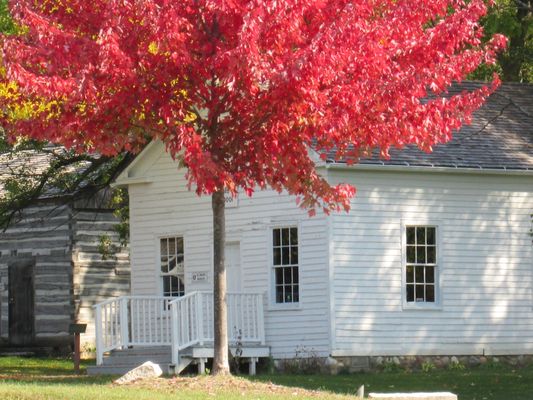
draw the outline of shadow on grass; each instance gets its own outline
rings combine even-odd
[[[4,382],[15,382],[38,383],[79,385],[94,384],[106,384],[111,382],[116,377],[110,376],[90,376],[86,375],[86,367],[89,365],[94,365],[94,360],[83,360],[81,363],[80,373],[78,375],[74,370],[72,360],[68,359],[45,358],[25,357],[0,357],[0,380]]]
[[[326,391],[339,394],[349,394],[354,395],[361,385],[365,385],[365,392],[382,392],[449,391],[458,395],[461,400],[510,400],[533,400],[533,366],[519,368],[502,365],[495,366],[481,366],[460,371],[454,370],[434,370],[430,372],[412,372],[400,371],[387,373],[385,372],[357,373],[333,376],[323,375],[289,375],[277,374],[257,376],[249,379],[255,381],[270,382],[281,385],[316,390]]]

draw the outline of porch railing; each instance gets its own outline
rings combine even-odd
[[[112,350],[134,346],[157,346],[170,345],[172,349],[172,357],[174,365],[179,361],[179,351],[196,344],[202,345],[214,342],[213,315],[213,292],[192,292],[182,297],[128,296],[112,299],[95,305],[95,326],[97,366],[103,363],[103,354]],[[227,293],[228,319],[228,334],[230,343],[265,343],[263,305],[263,295],[255,293]]]

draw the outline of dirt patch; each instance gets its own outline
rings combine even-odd
[[[226,392],[239,393],[243,396],[264,395],[282,395],[285,397],[310,398],[323,398],[326,396],[329,398],[345,398],[345,396],[337,395],[327,392],[279,385],[269,382],[259,382],[233,376],[199,376],[195,377],[180,377],[148,379],[140,380],[125,386],[131,386],[159,390],[167,392],[179,391],[183,390],[198,391],[213,395]]]

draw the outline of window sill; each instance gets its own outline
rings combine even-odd
[[[402,307],[404,311],[442,311],[443,309],[441,304],[428,305],[426,304],[418,304],[404,303]]]
[[[270,304],[267,309],[267,311],[298,311],[302,310],[300,303],[296,303],[294,304]]]

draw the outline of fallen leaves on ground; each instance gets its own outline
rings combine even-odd
[[[131,386],[164,391],[181,391],[185,390],[200,391],[215,395],[222,392],[239,392],[248,398],[249,396],[270,394],[275,395],[283,395],[287,397],[316,398],[322,398],[327,394],[323,391],[311,390],[300,388],[278,385],[271,382],[265,382],[251,381],[244,378],[232,376],[196,376],[192,377],[152,378],[139,380],[122,386]],[[328,398],[343,398],[344,396],[327,393]]]

